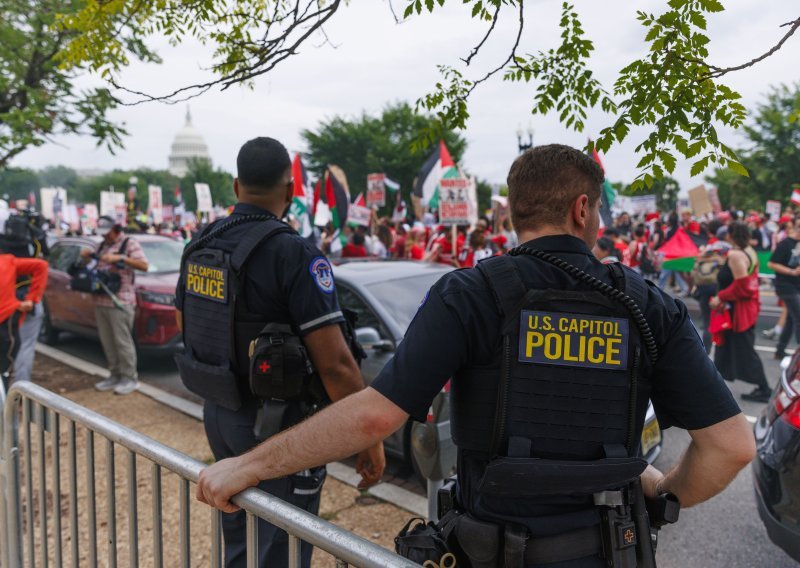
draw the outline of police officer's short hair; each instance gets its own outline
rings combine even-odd
[[[561,225],[569,207],[580,194],[588,194],[591,206],[600,198],[604,177],[603,170],[592,158],[582,151],[565,145],[551,144],[532,148],[520,155],[513,163],[507,178],[510,213],[516,230],[533,229],[542,225]]]
[[[282,179],[287,170],[291,168],[291,160],[287,149],[277,140],[267,137],[257,137],[246,142],[241,148],[237,157],[237,176],[240,183],[250,189],[268,191],[276,187]]]

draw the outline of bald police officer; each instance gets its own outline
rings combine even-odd
[[[281,220],[293,196],[290,156],[284,146],[274,139],[261,137],[245,142],[237,156],[237,175],[233,188],[238,201],[231,216],[208,226],[185,250],[175,299],[187,352],[176,357],[181,377],[188,388],[205,399],[204,421],[209,443],[217,461],[244,453],[270,435],[294,425],[329,401],[337,401],[363,389],[363,382],[342,330],[344,315],[338,304],[331,265],[323,255]],[[316,515],[325,474],[324,462],[289,470],[273,479],[256,482],[260,488]],[[227,567],[246,566],[246,519],[244,513],[230,511],[222,517]],[[285,532],[264,521],[259,521],[259,566],[285,566],[288,561],[288,538]],[[365,486],[379,481],[385,464],[381,440],[376,439],[368,449],[359,452],[357,468]],[[302,551],[303,566],[309,566],[312,548],[304,543]],[[343,438],[351,434],[340,430]]]
[[[648,498],[670,491],[687,508],[719,494],[754,455],[754,439],[747,421],[707,355],[684,306],[618,263],[604,265],[590,253],[598,234],[603,171],[583,153],[567,146],[549,145],[528,150],[513,163],[508,178],[510,214],[523,244],[508,256],[484,261],[476,268],[448,273],[431,289],[395,355],[370,387],[328,408],[296,428],[266,441],[249,454],[220,462],[202,471],[196,497],[227,512],[237,509],[229,499],[242,489],[292,471],[342,457],[375,443],[397,429],[410,416],[423,422],[431,400],[452,376],[451,412],[453,436],[459,451],[457,499],[471,538],[457,538],[456,554],[478,566],[478,555],[490,566],[635,566],[636,527],[630,520],[631,489],[639,479]],[[661,427],[677,426],[688,430],[692,440],[681,461],[666,476],[637,456],[648,398],[652,399]]]

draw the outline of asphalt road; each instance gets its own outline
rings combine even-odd
[[[660,568],[674,568],[697,567],[706,568],[793,567],[799,565],[769,541],[756,509],[753,493],[751,471],[748,467],[721,495],[707,503],[682,511],[679,523],[662,529],[657,558]],[[162,389],[193,398],[183,389],[170,354],[146,354],[139,357],[140,379]],[[775,342],[761,338],[761,329],[774,323],[776,314],[771,300],[765,298],[766,307],[760,319],[757,346],[769,380],[773,385],[779,378],[779,362],[773,359]],[[664,432],[664,449],[654,465],[662,470],[667,470],[677,461],[689,442],[688,434],[683,430],[671,429]],[[98,342],[64,333],[58,347],[69,353],[104,366],[104,358]],[[739,400],[745,415],[755,417],[760,413],[764,405]],[[738,382],[729,385],[736,396],[752,389],[751,385]],[[696,304],[689,300],[689,310],[696,313]]]

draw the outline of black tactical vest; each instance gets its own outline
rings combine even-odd
[[[242,406],[242,396],[248,392],[249,354],[249,344],[268,323],[261,315],[249,313],[242,298],[242,285],[247,262],[254,250],[269,238],[280,233],[293,231],[290,227],[276,218],[268,215],[250,215],[224,221],[206,231],[201,237],[185,249],[181,265],[183,333],[185,353],[175,356],[181,378],[189,390],[228,409],[237,410]],[[252,223],[252,227],[232,252],[210,247],[210,242],[232,227],[244,223]]]
[[[498,257],[480,262],[478,268],[489,283],[503,317],[502,344],[491,366],[467,368],[457,374],[451,389],[451,424],[454,441],[459,449],[459,498],[466,511],[485,520],[525,524],[534,535],[554,534],[600,522],[594,495],[622,488],[643,471],[647,462],[636,457],[639,444],[637,437],[641,427],[634,417],[644,415],[648,395],[636,396],[645,355],[655,356],[655,345],[640,310],[635,318],[631,313],[644,303],[646,284],[636,275],[626,275],[620,266],[612,267],[616,289],[582,272],[574,287],[568,290],[531,290],[524,285],[511,257]],[[648,339],[646,349],[640,329],[642,322]]]

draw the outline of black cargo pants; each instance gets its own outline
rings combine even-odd
[[[241,409],[235,412],[207,400],[204,406],[204,424],[209,443],[216,460],[241,455],[259,443],[253,432],[258,406],[254,399],[244,402]],[[326,474],[325,468],[321,467],[286,477],[260,482],[258,488],[313,514],[318,514],[321,490]],[[269,522],[258,519],[258,567],[280,568],[288,566],[288,534]],[[225,567],[230,568],[245,568],[247,564],[246,551],[246,513],[241,510],[231,514],[222,513],[222,524],[225,549],[224,553]],[[312,546],[304,541],[301,546],[302,567],[308,568],[311,562]]]

